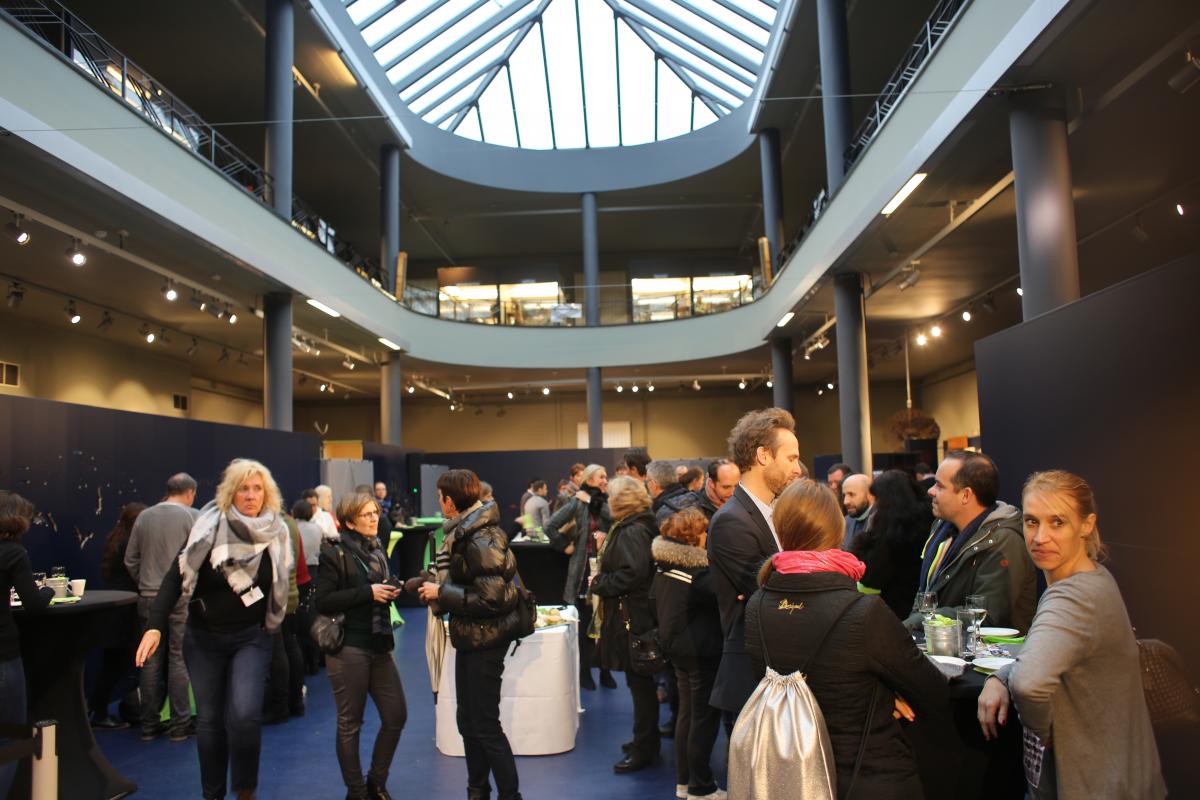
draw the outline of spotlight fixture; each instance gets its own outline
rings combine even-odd
[[[822,396],[824,393],[824,388],[819,388],[817,392],[818,396]]]
[[[885,216],[890,216],[924,180],[927,176],[927,173],[915,173],[882,209],[881,214]]]
[[[307,374],[301,373],[298,379],[298,385],[303,386],[307,383]]]
[[[545,386],[542,390],[542,395],[546,396],[550,395],[551,391],[549,387]]]
[[[639,387],[637,383],[634,383],[631,388],[632,393],[636,393],[639,391]]]
[[[925,334],[922,332],[917,335],[916,339],[916,343],[920,346],[924,346],[927,344],[928,340]]]
[[[17,282],[12,282],[6,300],[8,306],[14,309],[20,306],[23,301],[25,293],[25,288]]]
[[[826,384],[826,388],[831,391],[834,389],[834,383],[832,382],[827,382]]]
[[[320,392],[325,392],[329,385],[323,382],[318,387]]]
[[[165,299],[170,302],[174,302],[178,297],[178,293],[171,281],[167,280],[163,286],[162,292]]]
[[[223,347],[217,363],[223,365],[227,363],[229,359],[229,352],[227,348]]]
[[[105,331],[112,326],[114,321],[109,312],[105,310],[102,315],[102,319],[96,328],[101,331]]]
[[[514,394],[512,391],[508,391],[506,394],[508,400],[513,400],[514,398]]]
[[[1023,288],[1019,286],[1016,288],[1016,292],[1019,296],[1023,297]]]
[[[694,379],[692,383],[692,389],[695,391],[700,391],[702,387],[698,379]]]
[[[618,383],[615,389],[617,393],[622,393],[624,390],[623,384],[619,383]]]
[[[449,405],[449,410],[453,412],[454,411],[456,410],[456,405],[452,400]]]
[[[920,269],[913,264],[908,273],[897,286],[898,290],[902,292],[916,285],[920,279]]]
[[[930,332],[933,337],[940,337],[942,334],[942,328],[936,324],[931,327]]]
[[[972,312],[968,309],[963,311],[961,317],[964,322],[970,322],[972,319]]]
[[[407,388],[407,391],[410,395],[415,393],[416,389],[414,385],[410,384],[409,384]]]
[[[811,351],[807,349],[806,349],[803,355],[805,361],[810,360],[811,360]]]
[[[1178,93],[1183,94],[1200,82],[1200,61],[1188,51],[1185,55],[1185,64],[1174,73],[1168,80],[1169,87]]]
[[[73,265],[79,267],[83,266],[87,263],[87,258],[80,248],[80,244],[78,239],[72,239],[72,243],[66,248],[65,254]]]
[[[190,301],[193,307],[202,312],[206,311],[208,308],[208,301],[205,299],[197,292],[193,291],[192,296]]]
[[[773,380],[769,378],[768,378],[766,382],[765,383],[766,388],[773,388]]]
[[[170,340],[165,329],[166,328],[160,328],[160,332],[158,336],[158,340],[161,344],[166,345],[170,344]]]
[[[156,336],[146,323],[144,323],[139,330],[139,334],[143,337],[148,344],[153,344],[156,339]]]
[[[1174,206],[1178,216],[1184,216],[1185,213],[1185,209],[1183,205],[1178,203]]]
[[[77,310],[75,301],[71,300],[65,310],[66,315],[72,325],[77,324],[83,319]]]
[[[996,308],[993,295],[990,292],[980,303],[980,307],[989,314],[995,312]]]
[[[247,367],[251,366],[246,361],[244,352],[240,352],[237,361],[238,366]]]
[[[236,313],[231,310],[228,303],[225,308],[225,313],[227,320],[230,325],[236,324],[238,318]]]
[[[14,215],[16,219],[5,226],[6,235],[22,247],[31,241],[31,235],[21,227],[21,215]]]
[[[650,392],[654,392],[655,388],[652,382],[647,383],[647,391]]]
[[[745,380],[741,379],[742,380],[739,380],[738,386],[739,390],[744,390],[747,388],[747,384]]]
[[[186,351],[186,355],[189,357],[194,356],[198,349],[198,341],[194,336],[191,341],[191,344]]]
[[[344,368],[350,370],[354,370],[356,365],[354,361],[347,356],[342,360],[341,364]]]

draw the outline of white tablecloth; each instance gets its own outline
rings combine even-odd
[[[573,621],[567,624],[539,629],[521,641],[514,654],[510,644],[506,658],[501,690],[500,713],[501,723],[515,755],[548,755],[573,750],[579,721],[578,623]],[[436,707],[436,746],[441,753],[451,756],[464,756],[464,748],[456,722],[455,649],[447,642]],[[575,608],[569,608],[563,611],[564,617],[576,615]]]

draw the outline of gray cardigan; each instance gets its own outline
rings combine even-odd
[[[1166,797],[1156,744],[1142,686],[1138,650],[1119,588],[1109,571],[1098,565],[1094,571],[1077,573],[1050,586],[1040,600],[1033,622],[1016,662],[996,673],[1007,684],[1022,724],[1052,745],[1045,756],[1054,762],[1044,775],[1057,775],[1057,787],[1042,785],[1032,797],[1093,798],[1143,800]]]

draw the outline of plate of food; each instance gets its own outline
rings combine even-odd
[[[1008,627],[980,627],[978,631],[980,636],[1014,637],[1019,635],[1019,630]]]

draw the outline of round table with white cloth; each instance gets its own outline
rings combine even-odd
[[[508,646],[501,689],[500,720],[514,754],[521,756],[558,754],[574,749],[580,711],[578,617],[574,606],[560,610],[564,623],[536,629],[533,634]],[[436,711],[436,745],[441,754],[464,757],[464,748],[456,723],[455,650],[447,640],[439,687]]]

